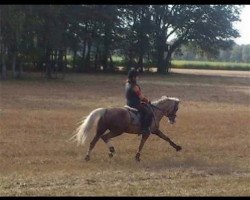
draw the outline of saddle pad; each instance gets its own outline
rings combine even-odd
[[[124,106],[124,107],[132,111],[138,112],[139,111],[135,108],[133,108],[127,105]]]
[[[130,107],[126,105],[127,106],[123,106],[128,109],[128,111],[130,114],[131,118],[131,122],[133,125],[140,126],[140,115],[137,109]]]

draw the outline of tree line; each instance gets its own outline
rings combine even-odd
[[[173,55],[173,59],[180,60],[189,60],[194,61],[192,60],[205,61],[212,61],[231,62],[246,63],[250,63],[250,44],[244,45],[239,45],[235,44],[231,48],[224,50],[219,49],[219,53],[213,56],[206,55],[204,52],[199,51],[199,49],[195,49],[187,45],[184,46],[184,45],[180,47],[180,50],[176,50],[176,51]]]
[[[49,79],[54,70],[61,71],[68,69],[78,72],[91,72],[96,71],[111,72],[115,70],[115,64],[112,58],[114,54],[123,58],[127,71],[133,66],[142,72],[146,62],[152,62],[157,68],[157,72],[162,73],[167,73],[169,69],[174,52],[178,51],[182,45],[187,45],[197,47],[202,51],[212,55],[217,55],[220,49],[228,49],[234,44],[233,39],[239,36],[238,31],[233,28],[233,22],[239,21],[239,14],[242,6],[230,5],[174,5],[0,5],[0,57],[1,77],[4,79],[7,75],[7,70],[11,70],[14,77],[20,77],[24,69],[31,69],[41,71],[43,70]]]

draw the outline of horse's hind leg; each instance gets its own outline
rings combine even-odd
[[[109,132],[106,134],[101,136],[101,138],[107,145],[109,149],[109,157],[112,158],[114,153],[115,153],[115,149],[110,140],[112,138],[122,134],[122,132],[120,133]]]
[[[100,136],[98,135],[96,135],[90,143],[90,144],[89,148],[85,157],[85,160],[88,161],[90,160],[90,154],[98,140],[99,140]]]
[[[107,130],[105,127],[100,124],[99,123],[95,137],[93,139],[90,143],[90,144],[89,148],[85,157],[85,160],[88,161],[90,160],[90,154],[93,149],[95,146],[97,142],[105,131]]]
[[[136,161],[140,161],[140,159],[141,151],[144,145],[150,134],[151,133],[147,134],[149,133],[146,133],[142,134],[142,136],[138,150],[135,157]]]

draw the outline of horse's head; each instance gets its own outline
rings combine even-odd
[[[175,119],[177,115],[176,115],[178,108],[180,100],[178,98],[162,96],[161,99],[155,102],[155,105],[161,109],[163,114],[163,115],[167,117],[170,124],[174,124],[176,121]]]
[[[167,116],[169,120],[168,120],[170,124],[174,124],[176,122],[175,119],[177,115],[176,114],[178,110],[179,103],[179,99],[174,98],[170,99],[171,102],[169,108],[167,112]]]

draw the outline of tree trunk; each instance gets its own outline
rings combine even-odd
[[[94,62],[94,68],[96,72],[98,69],[98,62],[99,64],[98,59],[99,49],[99,45],[98,45],[96,50]]]
[[[55,54],[53,50],[51,52],[50,58],[51,56],[50,64],[52,73],[55,73],[55,61],[54,63],[55,59]]]
[[[132,52],[133,51],[129,50],[128,57],[129,57],[128,66],[127,67],[128,71],[132,68],[133,64],[133,57]]]
[[[73,54],[72,67],[74,71],[76,64],[76,60],[77,50],[74,49],[73,52]]]
[[[63,50],[60,49],[58,53],[58,55],[57,62],[59,71],[62,71],[63,69]]]
[[[86,51],[86,38],[84,41],[82,53],[82,58],[84,62]]]
[[[168,51],[165,60],[163,57],[165,56],[163,56],[161,61],[162,61],[160,65],[158,65],[158,70],[157,72],[162,74],[169,73],[169,70],[171,66],[171,60],[172,52],[170,51]]]
[[[5,59],[5,48],[3,44],[2,37],[2,10],[0,7],[0,52],[1,62],[1,66],[2,70],[1,79],[5,80],[7,77],[7,73]]]
[[[22,63],[18,58],[17,67],[17,71],[18,69],[17,74],[17,78],[21,78],[21,77],[23,73],[23,67]]]
[[[114,64],[112,59],[112,55],[110,53],[110,67],[109,67],[111,72],[115,71],[114,70]]]
[[[108,61],[109,49],[109,45],[107,39],[108,38],[105,38],[104,45],[104,50],[102,59],[103,71],[107,71],[108,69]]]
[[[103,71],[107,71],[108,65],[108,60],[107,62],[108,56],[108,55],[106,51],[107,50],[104,50],[103,59],[102,58]]]
[[[65,51],[62,50],[62,56],[63,54],[62,61],[62,71],[63,77],[64,79],[65,75],[67,68],[68,61],[67,60],[67,49],[63,50]],[[63,58],[64,56],[64,60]]]
[[[77,70],[79,72],[81,72],[85,69],[83,69],[86,63],[86,55],[85,57],[86,52],[87,42],[85,38],[84,40],[82,52],[82,57],[81,62],[78,67]]]
[[[51,61],[51,58],[50,60],[51,54],[51,50],[47,50],[46,53],[46,78],[50,79],[51,78],[52,78]]]
[[[165,30],[159,30],[159,31],[156,36],[156,42],[157,58],[156,56],[157,62],[156,60],[157,66],[157,73],[163,73],[167,72],[164,70],[166,70],[164,60],[164,53],[166,50],[166,41]]]
[[[168,74],[171,66],[171,60],[173,52],[182,44],[182,40],[180,37],[180,39],[170,46],[168,46],[167,50],[167,54],[165,60],[165,70]]]
[[[103,67],[104,71],[111,70],[109,69],[108,68],[108,59],[110,52],[109,54],[110,49],[111,37],[110,32],[111,34],[111,24],[107,23],[106,25],[105,23],[105,28],[104,33],[105,31],[104,42],[104,46],[103,61]]]
[[[165,73],[164,58],[164,53],[163,49],[159,49],[161,50],[158,50],[157,59],[157,72],[160,73]]]
[[[92,43],[90,41],[88,44],[88,50],[85,61],[84,70],[84,71],[89,72],[90,72],[91,67],[90,66],[90,55]]]
[[[168,73],[169,73],[170,68],[171,66],[171,62],[172,52],[168,52],[165,60],[165,72]]]
[[[143,56],[142,53],[139,57],[138,64],[138,68],[140,72],[143,72]]]
[[[5,47],[3,47],[2,56],[2,74],[1,78],[4,80],[6,80],[7,76],[7,71],[5,59],[6,53]]]
[[[16,77],[17,79],[16,66],[16,52],[13,52],[12,63],[12,70],[14,80]]]

